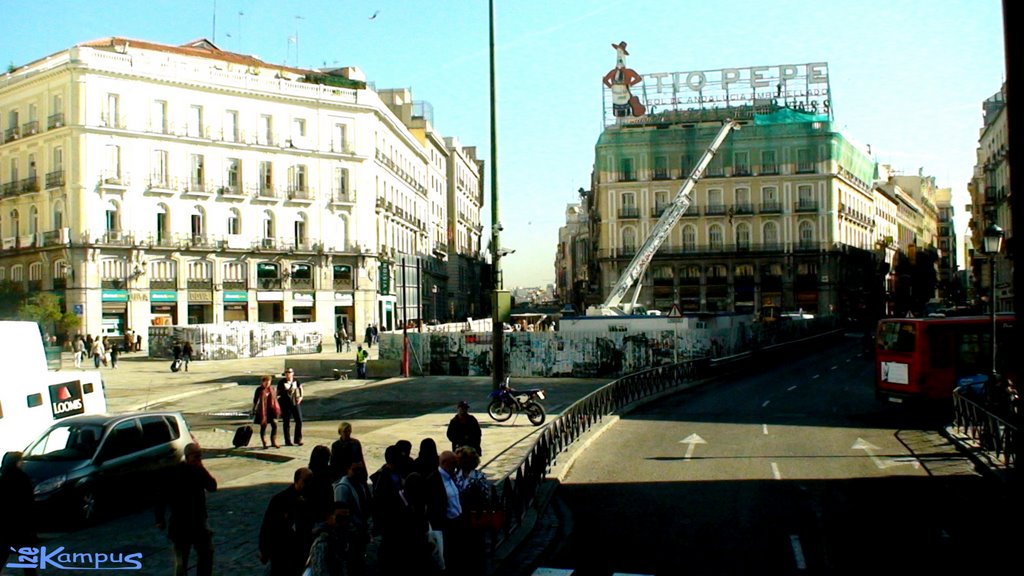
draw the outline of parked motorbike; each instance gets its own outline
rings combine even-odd
[[[545,399],[545,391],[541,389],[515,390],[510,387],[509,377],[506,377],[497,390],[491,393],[491,401],[488,406],[488,413],[491,418],[499,422],[507,421],[515,413],[524,412],[532,424],[539,427],[545,420],[547,414],[539,401]]]

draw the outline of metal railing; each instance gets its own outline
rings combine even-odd
[[[1007,468],[1015,468],[1018,449],[1017,443],[1018,439],[1016,424],[1009,421],[1016,416],[1007,408],[1001,415],[992,411],[995,407],[980,403],[963,395],[955,389],[953,395],[953,425],[958,432],[968,437],[976,443],[977,447],[990,461],[995,462]]]

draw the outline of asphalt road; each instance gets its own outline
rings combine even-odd
[[[580,455],[557,495],[567,506],[571,535],[543,565],[574,570],[573,575],[650,574],[776,574],[953,573],[1006,566],[1019,536],[1020,499],[1010,498],[1002,487],[981,476],[938,432],[948,416],[908,412],[905,408],[877,403],[872,390],[872,365],[852,339],[822,353],[697,388],[651,404],[622,418]]]

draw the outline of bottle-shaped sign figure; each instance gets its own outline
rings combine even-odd
[[[625,58],[628,54],[626,41],[611,45],[616,51],[616,67],[605,75],[603,82],[612,92],[613,116],[620,117],[632,116],[637,117],[644,115],[646,109],[637,96],[632,94],[630,88],[642,81],[642,77],[635,71],[626,67]]]

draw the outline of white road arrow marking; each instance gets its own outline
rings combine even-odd
[[[684,460],[689,460],[693,455],[695,448],[696,444],[704,444],[708,443],[705,440],[695,433],[694,433],[678,443],[688,444],[687,451]]]
[[[915,459],[911,457],[907,457],[891,459],[883,459],[872,452],[880,449],[878,447],[859,437],[850,449],[859,450],[864,450],[878,469],[885,469],[896,466],[910,464],[917,470],[920,466],[919,462]]]

